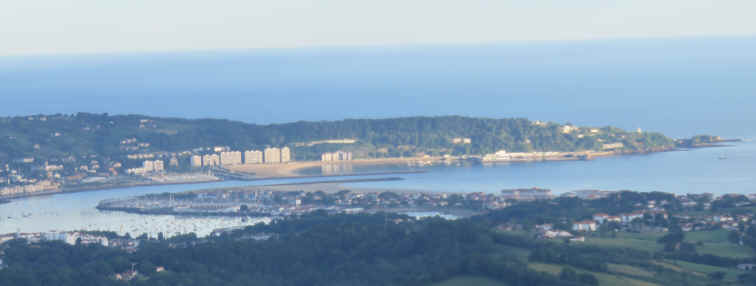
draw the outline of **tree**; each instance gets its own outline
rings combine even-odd
[[[713,280],[719,281],[723,280],[726,275],[726,273],[721,271],[718,271],[710,273],[707,276]]]
[[[586,273],[584,273],[579,275],[578,281],[586,285],[599,285],[599,281],[598,280],[594,275]]]
[[[560,279],[567,281],[576,281],[578,280],[578,276],[575,270],[571,269],[573,268],[563,267],[560,273]]]

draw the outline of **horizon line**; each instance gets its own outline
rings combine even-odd
[[[453,47],[492,47],[510,45],[519,45],[582,44],[616,42],[659,41],[659,40],[680,41],[703,40],[756,40],[756,34],[745,34],[741,35],[690,35],[641,37],[637,36],[597,38],[571,39],[544,39],[468,42],[443,42],[411,43],[407,44],[397,43],[351,44],[318,44],[302,46],[264,47],[239,48],[175,49],[157,49],[109,51],[75,52],[66,51],[62,52],[40,52],[0,54],[0,60],[6,60],[36,58],[79,57],[126,56],[171,55],[242,53],[271,52],[277,51],[284,52],[323,50],[382,49],[407,49]]]

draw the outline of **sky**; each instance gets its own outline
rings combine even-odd
[[[514,1],[510,0],[389,0],[373,1],[351,0],[232,0],[218,1],[196,0],[131,0],[127,1],[79,0],[0,0],[0,56],[172,51],[319,47],[324,46],[450,44],[491,43],[517,41],[563,41],[594,39],[688,37],[703,36],[743,36],[756,35],[756,0],[571,0]]]

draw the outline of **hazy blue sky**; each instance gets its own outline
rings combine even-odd
[[[490,0],[388,0],[372,1],[350,0],[238,0],[218,1],[196,0],[22,0],[0,0],[0,55],[64,53],[79,53],[268,48],[332,45],[360,45],[491,42],[532,40],[578,40],[582,39],[756,35],[755,0],[544,0],[532,1]]]

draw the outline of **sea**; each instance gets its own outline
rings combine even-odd
[[[583,189],[658,191],[677,193],[756,193],[756,65],[756,37],[643,39],[488,44],[304,48],[300,49],[0,57],[0,116],[87,112],[117,114],[139,114],[188,118],[220,118],[259,124],[281,123],[302,120],[336,120],[348,118],[455,115],[500,118],[516,117],[598,127],[610,125],[631,130],[657,131],[678,139],[704,133],[745,140],[723,147],[606,158],[582,161],[426,167],[423,173],[401,175],[402,181],[351,183],[352,187],[495,193],[506,188],[543,187],[558,193]],[[197,225],[233,226],[242,222],[210,222],[180,223],[182,218],[156,217],[100,212],[93,208],[99,200],[155,192],[176,192],[205,187],[247,184],[243,182],[221,182],[202,186],[192,185],[131,188],[20,199],[0,206],[0,233],[49,230],[104,229],[122,232],[187,231]],[[178,230],[176,225],[193,225]]]

